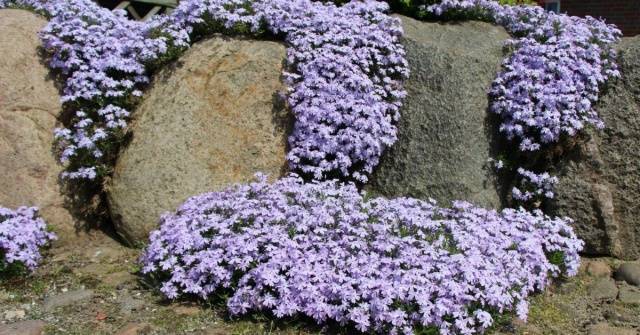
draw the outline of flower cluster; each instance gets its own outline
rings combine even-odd
[[[605,126],[593,108],[603,85],[608,79],[620,76],[615,60],[616,55],[612,46],[622,34],[616,27],[590,17],[582,18],[548,12],[537,6],[504,6],[489,0],[444,0],[439,4],[430,6],[426,9],[436,15],[462,16],[483,19],[503,26],[515,37],[507,44],[513,51],[503,64],[503,70],[494,82],[490,93],[492,97],[491,110],[502,117],[500,130],[510,140],[518,140],[520,151],[527,152],[541,150],[545,144],[557,143],[563,135],[574,136],[588,124],[601,129]],[[546,197],[553,197],[549,174],[542,174],[543,182],[522,182],[532,185],[541,184],[533,193]],[[531,198],[534,194],[514,189],[514,198],[521,200]],[[531,181],[530,175],[523,175]]]
[[[234,33],[256,33],[264,29],[283,38],[289,47],[285,79],[289,87],[288,100],[296,120],[290,139],[291,150],[288,156],[291,168],[319,179],[334,175],[364,182],[377,164],[384,149],[397,141],[395,124],[399,117],[400,100],[405,96],[401,83],[408,75],[408,68],[400,42],[401,30],[399,22],[383,13],[389,9],[386,3],[372,0],[352,2],[339,7],[333,4],[306,0],[249,1],[243,0],[185,0],[168,16],[159,16],[150,22],[142,23],[128,20],[123,11],[112,12],[88,0],[13,0],[0,3],[0,8],[12,4],[32,7],[48,14],[52,19],[42,33],[44,46],[52,55],[50,66],[66,76],[63,99],[75,112],[68,128],[55,132],[61,146],[60,160],[69,165],[64,177],[86,179],[109,173],[117,141],[124,133],[135,99],[149,80],[149,64],[160,61],[172,50],[183,49],[192,43],[192,38],[223,31]]]
[[[282,35],[289,46],[285,79],[289,87],[288,101],[296,118],[293,131],[289,139],[291,147],[288,157],[291,167],[316,179],[323,179],[332,174],[364,182],[377,164],[384,149],[396,141],[395,123],[399,117],[400,100],[406,95],[400,83],[408,74],[404,51],[399,41],[401,30],[398,21],[384,14],[388,8],[386,3],[374,1],[354,1],[339,7],[332,4],[308,1],[253,1],[248,11],[246,1],[192,1],[183,1],[165,25],[165,31],[179,42],[193,32],[194,28],[207,23],[206,19],[222,22],[227,29],[239,26],[255,31],[261,29],[261,23],[274,34]]]
[[[269,185],[263,175],[257,182],[190,198],[174,215],[164,214],[159,229],[151,234],[150,243],[141,259],[144,273],[152,275],[162,282],[162,292],[170,298],[186,295],[194,295],[206,299],[223,292],[231,294],[227,304],[232,315],[254,311],[269,311],[280,317],[303,314],[321,323],[331,321],[354,326],[361,331],[409,334],[418,329],[433,328],[444,334],[481,332],[493,323],[493,315],[515,311],[522,319],[527,318],[527,296],[535,290],[543,289],[551,278],[564,272],[573,276],[577,271],[582,242],[575,237],[567,219],[552,219],[539,212],[510,209],[499,212],[477,208],[459,201],[450,209],[439,208],[435,203],[407,198],[365,200],[354,185],[329,181],[304,184],[301,178],[291,175]],[[560,264],[551,263],[547,257],[551,255],[562,255]]]
[[[48,244],[51,240],[55,239],[55,235],[47,231],[46,224],[42,219],[38,217],[36,208],[21,207],[14,211],[6,208],[0,207],[0,269],[6,268],[10,265],[15,264],[20,264],[32,270],[37,266],[41,258],[40,249]]]
[[[517,187],[512,188],[512,195],[514,199],[525,202],[537,198],[543,197],[551,199],[555,196],[553,192],[555,186],[559,181],[557,177],[553,176],[546,172],[539,174],[526,170],[522,168],[518,168],[517,172],[520,177],[520,181],[523,190]]]
[[[62,176],[71,179],[92,179],[101,174],[108,174],[118,143],[124,133],[130,114],[126,109],[133,105],[134,98],[142,95],[141,89],[149,81],[145,64],[161,56],[168,49],[166,37],[151,38],[145,24],[127,19],[124,11],[111,11],[98,5],[94,1],[82,0],[49,1],[35,0],[14,0],[3,4],[32,8],[50,17],[49,23],[41,32],[43,47],[52,55],[48,66],[65,76],[62,100],[73,114],[64,117],[70,128],[56,130],[55,136],[60,148],[60,161],[68,166]]]
[[[363,182],[377,165],[384,150],[396,141],[396,122],[399,118],[400,101],[406,95],[401,83],[408,75],[408,67],[400,41],[401,29],[398,20],[383,14],[387,9],[387,3],[374,1],[353,1],[340,7],[304,1],[271,1],[262,5],[268,25],[273,31],[287,33],[286,41],[291,45],[288,60],[292,70],[286,77],[290,87],[289,103],[297,120],[290,138],[291,151],[288,156],[292,168],[311,174],[316,179],[324,179],[328,172],[336,172],[340,176]],[[306,15],[293,16],[288,13],[306,13]]]

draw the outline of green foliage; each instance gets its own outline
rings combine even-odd
[[[565,257],[564,253],[561,251],[555,251],[548,254],[547,257],[550,263],[557,266],[562,266],[564,265]]]
[[[7,279],[12,278],[28,273],[27,269],[22,263],[18,262],[10,263],[6,263],[4,260],[4,254],[0,248],[0,281]]]
[[[400,13],[409,16],[419,18],[425,17],[425,13],[422,7],[434,4],[441,2],[437,0],[389,0],[388,2],[393,12]]]

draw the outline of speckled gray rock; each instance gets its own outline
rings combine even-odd
[[[629,304],[640,305],[640,288],[633,286],[623,284],[619,288],[619,299],[622,303]]]
[[[19,206],[35,206],[40,208],[40,214],[64,241],[73,238],[74,226],[73,218],[65,207],[65,200],[61,193],[57,178],[63,167],[59,166],[52,151],[53,134],[61,108],[59,93],[38,51],[40,40],[37,34],[48,23],[42,18],[25,10],[2,9],[0,13],[0,206],[15,208]]]
[[[52,311],[58,308],[67,306],[83,301],[91,299],[94,295],[94,292],[92,290],[80,289],[78,290],[70,291],[62,293],[48,297],[44,300],[43,307],[44,311]]]
[[[638,335],[637,331],[633,329],[627,328],[615,327],[603,322],[590,326],[588,331],[588,335]]]
[[[611,268],[606,262],[600,261],[588,261],[587,265],[586,266],[586,272],[590,275],[596,277],[607,277],[605,278],[611,277],[612,272]]]
[[[640,263],[625,263],[621,265],[618,268],[615,273],[615,277],[617,280],[624,281],[632,285],[640,286]]]
[[[255,173],[264,172],[277,179],[286,169],[286,133],[291,121],[286,108],[276,93],[285,89],[280,79],[286,51],[284,45],[275,42],[226,39],[216,37],[193,46],[173,68],[163,70],[156,78],[138,110],[133,127],[133,139],[127,148],[123,150],[117,162],[113,179],[107,190],[111,215],[118,233],[132,245],[145,241],[150,230],[154,229],[162,212],[174,210],[189,197],[210,191],[220,190],[233,184],[252,180]]]
[[[618,289],[613,279],[609,278],[598,278],[590,285],[589,290],[591,297],[597,300],[612,301],[616,299],[618,294]]]
[[[599,132],[590,132],[590,139],[578,148],[560,169],[560,180],[556,193],[556,197],[549,205],[550,212],[557,215],[568,216],[574,219],[576,232],[586,243],[584,252],[588,254],[609,255],[624,259],[634,260],[640,256],[640,154],[638,154],[640,146],[640,37],[624,38],[618,47],[620,55],[619,60],[623,78],[612,83],[596,107],[607,128]]]
[[[400,16],[405,34],[404,41],[411,74],[405,86],[409,93],[401,112],[401,119],[398,125],[398,142],[386,152],[371,179],[369,190],[385,196],[411,196],[421,198],[433,198],[445,206],[452,200],[467,200],[483,206],[499,207],[501,203],[493,178],[487,168],[487,161],[490,157],[490,143],[493,132],[488,121],[488,91],[499,70],[504,57],[502,49],[505,41],[509,36],[503,28],[480,22],[467,22],[452,24],[428,23]]]
[[[28,320],[4,325],[0,324],[0,335],[39,335],[43,334],[46,326],[45,322],[38,320]]]

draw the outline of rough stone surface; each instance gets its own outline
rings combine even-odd
[[[411,73],[410,78],[405,85],[408,95],[401,112],[401,119],[398,125],[398,142],[386,152],[371,179],[370,190],[385,196],[409,196],[421,198],[432,198],[446,205],[452,200],[467,200],[483,206],[500,207],[501,201],[487,162],[490,157],[492,138],[494,131],[489,120],[487,91],[498,73],[503,57],[503,43],[510,37],[501,27],[479,22],[467,22],[448,24],[422,22],[400,16],[405,34],[404,41]]]
[[[619,299],[622,303],[640,305],[640,288],[633,286],[622,284],[619,289]]]
[[[637,331],[633,329],[614,327],[606,323],[599,323],[590,327],[588,334],[591,335],[638,335]]]
[[[601,278],[595,280],[590,286],[590,294],[594,299],[599,300],[611,301],[616,299],[618,294],[618,289],[615,283],[612,279],[608,278]]]
[[[0,335],[40,335],[44,333],[44,329],[46,325],[43,321],[38,321],[30,320],[4,325],[0,325]]]
[[[640,257],[640,175],[640,156],[637,151],[640,144],[640,37],[626,38],[617,46],[620,54],[619,61],[623,78],[611,84],[608,90],[601,99],[597,109],[606,125],[606,129],[598,132],[591,131],[586,143],[579,145],[572,157],[560,169],[560,182],[557,187],[556,198],[550,204],[550,211],[554,214],[574,218],[576,232],[586,243],[584,253],[598,255],[609,255],[624,259],[632,260]]]
[[[90,299],[94,296],[94,292],[92,290],[81,289],[77,290],[71,291],[48,297],[44,300],[43,309],[46,311],[51,311],[57,308],[62,307],[68,306],[78,302]]]
[[[607,321],[608,323],[612,324],[629,326],[631,327],[640,325],[640,316],[635,307],[630,305],[626,305],[621,303],[615,304],[603,304],[599,307],[602,307],[601,311],[603,316]],[[594,314],[593,313],[592,309],[586,313]]]
[[[145,302],[142,300],[134,298],[128,294],[126,294],[121,297],[120,302],[120,310],[123,314],[127,315],[131,315],[134,312],[139,311],[144,308]]]
[[[118,331],[117,335],[134,335],[145,334],[150,333],[151,329],[150,325],[143,323],[130,323],[126,325],[122,328],[122,329]]]
[[[624,263],[616,270],[615,277],[617,280],[624,281],[632,285],[640,286],[640,263]]]
[[[71,215],[64,207],[64,198],[61,194],[57,179],[62,168],[57,163],[52,151],[53,131],[56,126],[56,119],[61,109],[59,93],[39,53],[40,40],[37,34],[47,23],[44,19],[27,11],[4,9],[0,11],[0,182],[0,206],[15,208],[23,205],[39,207],[41,215],[63,239],[69,236],[73,229],[74,224]]]
[[[586,267],[586,270],[589,275],[596,277],[611,277],[612,273],[611,267],[606,263],[602,261],[589,261]]]
[[[9,321],[16,320],[24,319],[26,315],[25,311],[20,309],[21,310],[9,310],[4,312],[4,319]]]
[[[108,190],[110,209],[118,233],[131,244],[145,241],[150,230],[154,229],[162,212],[174,210],[189,197],[205,192],[220,190],[232,184],[253,180],[255,172],[263,172],[276,179],[286,171],[286,133],[291,121],[285,105],[277,94],[286,89],[280,79],[286,51],[283,45],[275,42],[226,39],[216,37],[196,45],[183,56],[175,67],[161,72],[139,108],[133,128],[133,140],[122,153],[117,163],[112,183]]]

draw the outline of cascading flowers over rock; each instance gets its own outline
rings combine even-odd
[[[57,237],[52,233],[48,232],[44,220],[38,217],[37,208],[21,207],[14,211],[6,208],[0,207],[0,272],[14,265],[20,265],[32,270],[36,268],[41,258],[40,249]]]
[[[527,297],[535,290],[542,290],[552,278],[563,274],[574,275],[577,271],[582,243],[574,234],[567,219],[550,218],[539,212],[510,209],[499,212],[477,208],[467,203],[456,202],[451,209],[440,208],[435,203],[405,198],[390,200],[379,198],[366,201],[354,185],[329,181],[304,184],[302,180],[293,174],[270,185],[263,176],[257,182],[190,198],[175,214],[162,216],[160,228],[151,234],[150,243],[142,258],[143,272],[162,282],[162,292],[170,298],[191,294],[206,299],[224,291],[230,295],[227,305],[232,314],[242,314],[251,311],[269,311],[278,317],[305,315],[321,323],[329,321],[352,325],[364,332],[411,334],[418,329],[433,328],[444,334],[470,334],[483,331],[493,323],[492,315],[514,311],[525,320],[527,313]],[[557,264],[550,262],[549,258],[562,260]]]
[[[45,48],[52,54],[51,67],[59,70],[67,77],[63,99],[71,113],[69,127],[55,132],[60,145],[60,160],[68,166],[64,177],[71,179],[93,179],[109,174],[136,100],[149,80],[150,69],[174,58],[196,39],[217,32],[259,35],[265,31],[283,37],[289,48],[285,77],[289,86],[288,99],[296,120],[290,139],[291,151],[287,155],[291,168],[318,180],[335,177],[363,182],[378,164],[381,154],[396,141],[396,123],[402,98],[406,95],[401,84],[409,73],[400,40],[401,31],[397,20],[386,15],[387,3],[372,0],[351,2],[339,7],[325,2],[306,0],[183,0],[171,16],[160,16],[146,23],[129,21],[123,11],[110,12],[89,0],[5,0],[0,2],[0,8],[13,5],[32,7],[50,16],[50,23],[41,34]],[[620,38],[619,30],[598,20],[545,12],[542,8],[529,6],[505,6],[489,0],[445,0],[424,9],[438,16],[476,18],[503,25],[514,37],[510,44],[513,49],[491,91],[493,111],[502,117],[501,131],[510,139],[517,140],[521,151],[530,152],[559,141],[563,135],[573,136],[587,125],[604,126],[593,107],[606,80],[618,76],[612,44]],[[553,196],[550,185],[546,183],[543,189],[514,189],[514,195],[532,193],[536,198]],[[523,166],[526,170],[543,178],[545,173],[538,168]]]
[[[561,134],[572,136],[589,124],[602,129],[604,125],[593,108],[602,87],[609,78],[620,76],[615,60],[616,54],[612,46],[621,37],[621,32],[614,26],[590,17],[583,18],[553,13],[536,6],[505,6],[489,0],[445,0],[437,5],[429,6],[428,10],[438,15],[460,15],[492,21],[506,28],[514,37],[510,42],[513,52],[503,65],[503,70],[495,81],[491,93],[493,99],[491,109],[504,118],[501,129],[509,139],[517,138],[523,151],[539,150],[541,145],[559,141]]]
[[[572,138],[589,125],[600,129],[605,126],[594,108],[602,88],[609,79],[620,76],[615,60],[616,56],[613,44],[619,40],[621,33],[616,27],[591,17],[581,18],[546,11],[538,6],[505,6],[489,0],[443,0],[438,4],[425,7],[427,11],[437,16],[442,16],[480,19],[502,25],[513,37],[508,46],[512,49],[491,89],[491,110],[502,118],[500,131],[519,145],[519,150],[525,153],[538,151],[561,140],[563,136]],[[536,172],[517,166],[517,175],[522,176],[521,187],[512,189],[515,200],[527,201],[553,197],[553,185],[557,181],[546,172]]]
[[[123,138],[136,98],[149,80],[149,68],[174,57],[191,44],[193,39],[219,32],[258,35],[265,31],[283,38],[289,47],[285,77],[289,87],[288,100],[296,119],[289,141],[291,148],[288,157],[291,168],[317,179],[333,176],[364,182],[377,164],[384,149],[396,142],[396,126],[401,100],[406,95],[401,84],[409,73],[400,40],[401,30],[398,20],[385,15],[388,4],[372,0],[354,1],[339,7],[334,4],[307,0],[183,0],[170,16],[159,16],[146,23],[129,21],[123,11],[112,12],[89,0],[8,0],[0,3],[0,7],[13,5],[30,6],[50,16],[50,23],[42,33],[43,45],[53,55],[49,66],[58,70],[66,77],[63,100],[71,113],[70,127],[56,131],[61,153],[60,160],[69,166],[63,176],[72,179],[90,179],[110,174],[117,150],[117,143]]]

